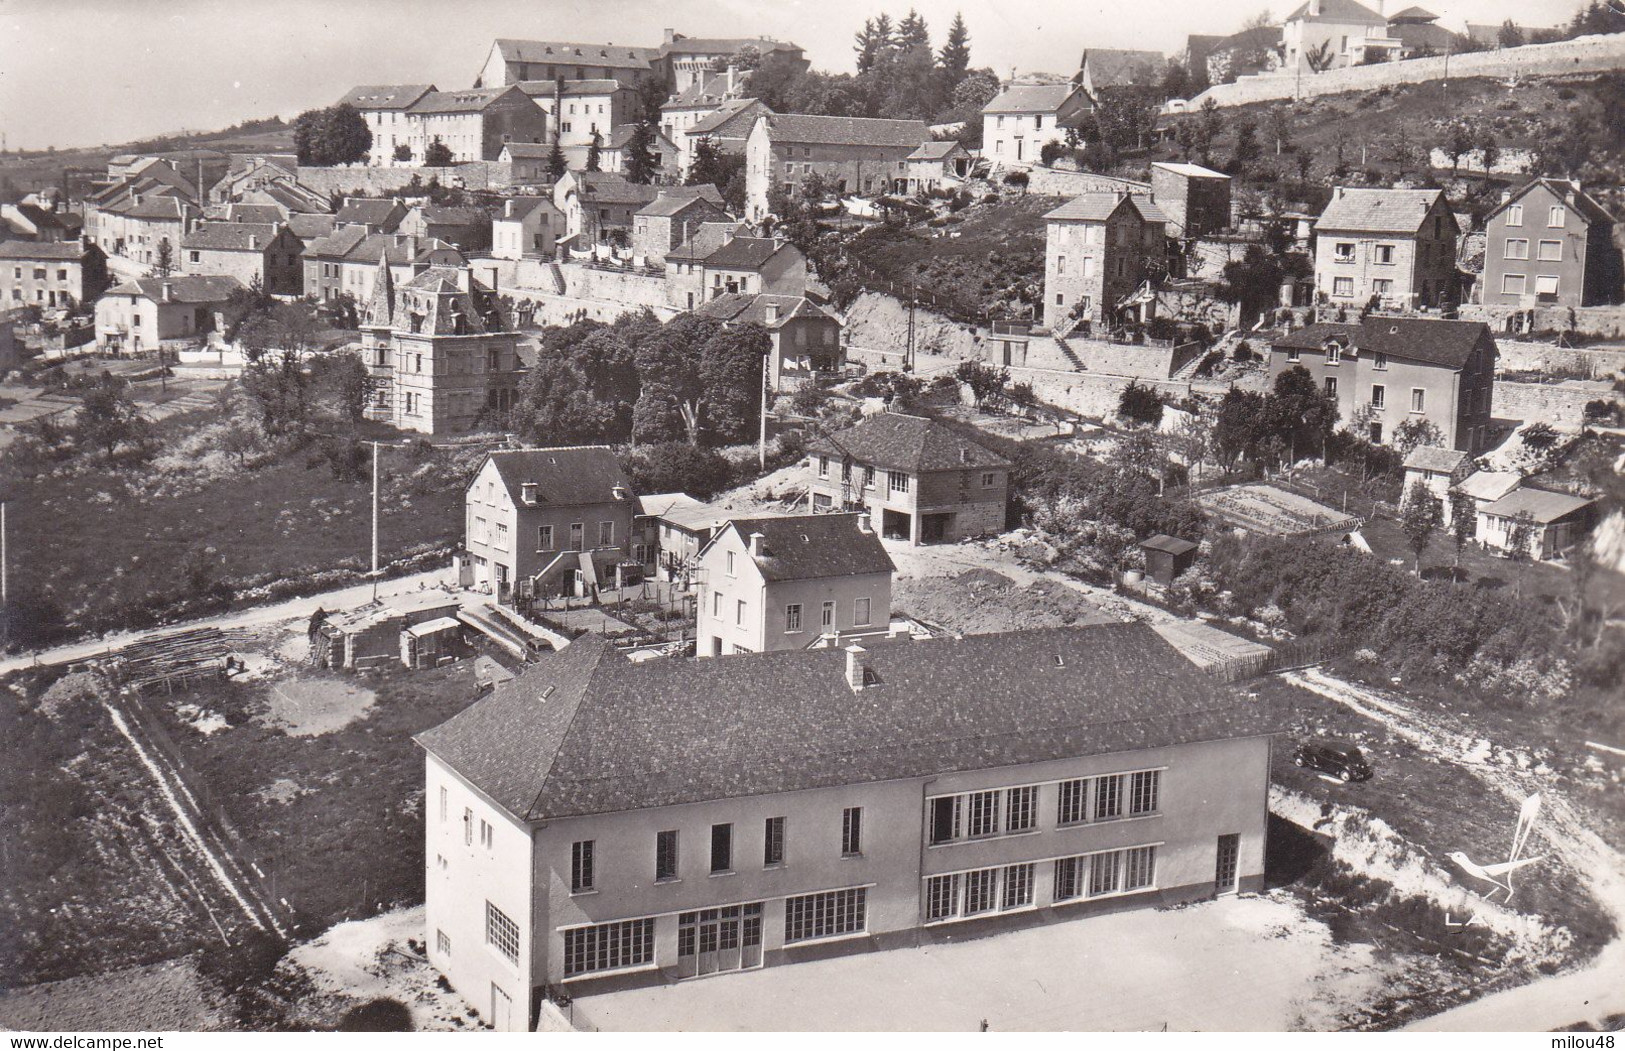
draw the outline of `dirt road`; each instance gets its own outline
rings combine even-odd
[[[319,607],[330,610],[351,608],[366,604],[373,596],[373,584],[368,582],[341,589],[189,622],[168,625],[155,631],[118,633],[26,654],[0,659],[0,675],[34,666],[63,664],[101,656],[147,636],[164,634],[193,627],[212,626],[224,629],[261,626],[306,618]],[[377,582],[377,596],[382,597],[399,595],[450,582],[450,571],[449,567]]]
[[[1593,896],[1611,914],[1618,929],[1625,932],[1625,858],[1594,833],[1549,777],[1484,760],[1485,743],[1423,714],[1403,696],[1350,683],[1315,669],[1285,674],[1284,678],[1380,723],[1423,750],[1468,769],[1492,789],[1517,802],[1538,790],[1543,801],[1537,832],[1549,850],[1561,856],[1574,870],[1582,873]],[[1625,1012],[1625,938],[1618,934],[1587,966],[1490,995],[1417,1022],[1409,1028],[1430,1031],[1548,1031],[1582,1021],[1597,1023],[1608,1015]]]

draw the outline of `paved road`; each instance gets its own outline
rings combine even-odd
[[[353,608],[365,604],[373,597],[373,585],[369,582],[341,589],[242,610],[191,622],[168,625],[155,631],[120,633],[51,648],[34,653],[0,659],[0,675],[36,665],[53,665],[88,659],[119,648],[143,637],[203,626],[234,628],[262,626],[307,618],[319,607],[329,610]],[[443,568],[377,582],[377,596],[384,597],[398,595],[452,582],[450,566]]]

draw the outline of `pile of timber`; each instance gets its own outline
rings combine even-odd
[[[195,678],[222,675],[227,669],[227,662],[232,652],[247,640],[247,632],[205,627],[144,638],[121,649],[115,655],[114,672],[120,684],[141,691],[155,685],[162,685],[170,690]]]

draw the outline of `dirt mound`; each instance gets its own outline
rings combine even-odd
[[[98,668],[70,673],[51,685],[41,696],[39,702],[39,711],[49,719],[60,722],[77,714],[82,714],[87,707],[99,706],[104,699],[113,695],[115,689],[107,675]]]

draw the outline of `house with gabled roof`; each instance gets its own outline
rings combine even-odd
[[[1023,924],[1053,923],[1125,908],[1163,906],[1262,889],[1274,712],[1204,674],[1148,625],[1119,623],[823,649],[788,650],[699,661],[629,661],[604,636],[586,635],[415,740],[425,751],[426,942],[430,962],[486,1023],[499,1030],[528,1031],[548,1000],[884,948],[995,934]]]
[[[335,217],[335,224],[340,227],[356,226],[364,228],[366,233],[394,233],[408,214],[408,206],[398,198],[351,198],[345,198]]]
[[[550,133],[546,142],[557,141],[565,153],[567,165],[571,170],[586,170],[590,144],[597,135],[601,150],[618,129],[630,123],[638,104],[637,91],[631,86],[613,78],[600,79],[527,81],[516,85],[547,116]]]
[[[793,390],[839,370],[844,358],[840,340],[842,325],[837,317],[802,295],[730,293],[708,300],[694,310],[697,315],[720,320],[726,325],[756,324],[767,332],[772,343],[768,382],[771,389],[776,391]]]
[[[732,219],[723,207],[699,195],[677,195],[662,193],[634,213],[631,235],[631,246],[635,257],[642,257],[650,264],[659,265],[664,263],[667,253],[689,239],[690,234],[705,223],[727,223]]]
[[[1473,457],[1464,450],[1423,444],[1414,447],[1403,460],[1404,482],[1400,503],[1402,507],[1410,502],[1418,485],[1440,505],[1444,526],[1449,527],[1454,511],[1450,492],[1465,481],[1473,470]]]
[[[615,587],[626,574],[639,506],[629,478],[608,445],[494,450],[488,454],[465,491],[465,544],[471,561],[473,585],[504,601],[562,595],[593,598],[601,587]]]
[[[958,186],[968,177],[972,163],[971,155],[958,140],[942,140],[922,143],[906,160],[906,188],[908,193],[925,194]]]
[[[666,77],[672,91],[681,93],[695,84],[707,80],[717,69],[748,50],[755,53],[757,62],[792,75],[804,72],[809,65],[802,48],[794,43],[766,38],[716,38],[692,37],[667,29],[659,50]]]
[[[1337,187],[1315,225],[1315,285],[1320,301],[1355,310],[1373,302],[1391,308],[1438,307],[1457,298],[1456,243],[1460,229],[1442,189],[1357,188]]]
[[[483,207],[472,205],[437,205],[426,201],[412,207],[399,225],[398,232],[427,241],[440,240],[467,252],[478,252],[490,247],[491,217]]]
[[[600,158],[601,170],[624,175],[628,172],[632,141],[640,126],[635,123],[621,123],[601,143]],[[651,181],[658,183],[675,182],[679,176],[679,151],[676,143],[657,128],[652,133],[647,148],[651,163]]]
[[[1122,88],[1159,86],[1166,71],[1166,59],[1160,52],[1128,49],[1090,48],[1084,51],[1081,57],[1077,81],[1090,98],[1098,101],[1103,93]]]
[[[298,296],[303,293],[303,244],[284,223],[222,222],[209,221],[200,224],[182,237],[177,258],[178,272],[190,274],[223,274],[235,277],[247,287],[257,283],[269,294]]]
[[[564,216],[547,196],[519,196],[504,200],[501,210],[491,221],[491,253],[494,258],[509,259],[535,258],[548,259],[555,255],[557,238],[563,235]]]
[[[751,71],[741,71],[735,66],[729,66],[726,70],[697,81],[682,90],[675,93],[661,106],[660,125],[662,132],[676,143],[685,131],[726,104],[740,99],[745,95]]]
[[[1389,19],[1358,0],[1307,0],[1286,18],[1282,26],[1283,67],[1287,70],[1300,70],[1306,74],[1313,71],[1312,62],[1317,56],[1324,56],[1322,68],[1331,69],[1361,65],[1371,61],[1384,61],[1398,58],[1404,46],[1403,41],[1388,34]]]
[[[154,351],[168,343],[200,341],[216,330],[216,315],[227,306],[234,294],[244,291],[245,286],[234,277],[219,275],[175,275],[132,280],[110,288],[96,302],[96,341],[99,348],[117,353],[132,354]]]
[[[907,175],[907,158],[932,137],[925,121],[769,113],[759,116],[746,142],[746,213],[750,221],[759,221],[769,213],[768,197],[775,189],[794,196],[802,180],[816,172],[834,194],[879,194],[903,191]]]
[[[1515,551],[1521,529],[1527,530],[1527,556],[1536,560],[1547,560],[1561,557],[1590,532],[1599,516],[1598,502],[1592,498],[1525,485],[1518,487],[1499,499],[1479,506],[1477,511],[1476,540],[1486,548],[1503,553]]]
[[[0,240],[0,313],[28,305],[50,308],[90,304],[109,286],[109,276],[105,254],[92,242],[75,240],[63,241]]]
[[[809,492],[809,508],[815,512],[864,510],[881,536],[905,540],[913,544],[945,542],[1002,531],[1005,522],[1011,464],[1000,455],[942,423],[924,417],[888,412],[872,415],[848,429],[818,438],[810,443],[805,476]]]
[[[1599,202],[1572,180],[1540,177],[1507,194],[1485,220],[1486,242],[1481,300],[1485,305],[1530,309],[1537,305],[1589,306],[1621,302],[1625,273],[1620,248],[1614,241],[1615,219]]]
[[[760,117],[773,113],[765,104],[756,98],[737,98],[722,103],[673,136],[679,150],[679,176],[686,178],[693,164],[702,141],[708,143],[720,154],[736,155],[744,153],[751,133]]]
[[[1408,423],[1430,422],[1439,432],[1438,446],[1477,455],[1489,448],[1494,372],[1498,349],[1488,326],[1478,322],[1371,314],[1359,323],[1316,323],[1283,336],[1271,343],[1270,378],[1297,366],[1309,372],[1318,387],[1335,400],[1344,424],[1362,421],[1367,439],[1378,444],[1392,443],[1397,429]]]
[[[1150,195],[1108,192],[1083,194],[1046,214],[1046,249],[1044,323],[1052,332],[1065,334],[1081,323],[1109,323],[1117,317],[1120,303],[1140,286],[1159,266],[1165,267],[1168,255],[1167,218]]]
[[[341,101],[350,105],[360,113],[372,135],[367,161],[368,166],[380,167],[398,164],[422,164],[422,153],[417,150],[410,109],[424,97],[438,90],[434,84],[404,84],[400,85],[364,85],[351,89]],[[409,156],[397,160],[397,153],[404,146]]]
[[[645,79],[660,77],[658,49],[597,44],[507,39],[496,39],[474,82],[474,87],[490,87],[532,81],[611,79],[634,85]]]
[[[888,634],[891,617],[891,579],[895,566],[865,513],[811,514],[762,518],[734,518],[723,524],[697,555],[696,655],[701,658],[807,647]]]
[[[553,202],[565,216],[565,237],[579,237],[588,244],[601,242],[613,231],[623,231],[629,235],[634,225],[633,217],[641,209],[663,195],[673,200],[695,196],[703,198],[718,208],[722,208],[722,195],[715,186],[657,186],[633,183],[621,175],[603,172],[569,171],[553,186]]]
[[[1069,128],[1075,128],[1079,120],[1094,110],[1094,104],[1088,92],[1076,82],[1058,84],[1010,84],[983,107],[982,156],[996,165],[1030,166],[1039,163],[1043,144],[1050,142],[1065,142]]]
[[[83,219],[71,212],[61,211],[26,201],[0,203],[0,240],[21,240],[39,242],[78,241]]]
[[[1387,35],[1402,42],[1398,58],[1424,57],[1462,51],[1463,37],[1437,24],[1439,16],[1421,6],[1411,6],[1386,16],[1388,21]]]

